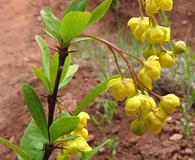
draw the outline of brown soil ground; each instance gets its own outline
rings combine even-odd
[[[31,66],[39,64],[40,55],[38,47],[34,39],[35,34],[45,35],[42,30],[42,24],[40,21],[39,11],[43,6],[48,5],[52,7],[58,15],[62,15],[67,1],[65,0],[58,0],[54,1],[50,0],[37,0],[33,1],[29,0],[15,0],[9,1],[5,0],[1,0],[0,21],[0,46],[1,50],[0,59],[0,98],[0,135],[19,145],[19,141],[30,119],[30,115],[23,103],[23,97],[21,93],[21,87],[23,83],[31,83],[39,92],[39,94],[45,94],[39,82],[31,72]],[[148,134],[141,137],[136,137],[129,133],[129,127],[130,119],[125,116],[123,107],[119,107],[111,125],[105,124],[105,131],[106,137],[111,137],[111,135],[118,135],[118,145],[116,152],[116,160],[153,160],[157,159],[162,160],[195,160],[195,121],[191,121],[193,126],[190,140],[185,140],[182,136],[182,126],[183,120],[180,110],[171,117],[160,135],[152,135]],[[184,0],[175,0],[175,6],[173,11],[170,15],[172,22],[172,26],[174,30],[173,35],[178,38],[186,40],[193,45],[195,44],[195,17],[194,0],[182,1]],[[64,104],[70,109],[78,103],[97,82],[95,75],[91,69],[82,66],[70,86],[69,86],[62,92]],[[121,0],[121,5],[117,13],[122,21],[125,24],[129,17],[137,15],[137,5],[134,0]],[[96,27],[94,26],[90,28],[89,32],[95,34],[100,34],[99,28],[105,25],[111,30],[115,30],[113,26],[116,25],[116,16],[110,11],[102,22]],[[92,121],[89,125],[89,130],[92,137],[90,141],[91,145],[98,145],[102,140],[102,133],[99,128]],[[0,160],[12,160],[16,159],[13,152],[0,144]],[[109,151],[104,147],[95,159],[100,160],[106,160],[111,157]],[[89,107],[89,111],[98,117],[97,114],[102,112],[97,108],[95,102]],[[93,0],[90,6],[93,6],[99,2],[99,0]]]

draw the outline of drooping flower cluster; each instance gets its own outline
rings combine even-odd
[[[75,136],[79,136],[75,138],[76,139],[66,141],[63,143],[62,148],[64,148],[61,153],[57,156],[56,160],[62,160],[70,158],[73,155],[77,155],[79,153],[84,154],[82,153],[86,153],[92,150],[92,148],[88,145],[87,141],[88,137],[88,130],[86,129],[87,123],[87,122],[90,118],[90,116],[85,112],[80,112],[78,116],[80,119],[79,126],[78,124],[77,128],[68,135],[63,136],[66,137]]]
[[[143,56],[145,60],[142,64],[137,76],[135,73],[131,74],[133,79],[120,77],[113,79],[109,81],[107,86],[111,91],[113,96],[116,101],[125,101],[125,110],[128,116],[138,118],[131,123],[130,128],[131,132],[137,135],[143,135],[146,131],[154,133],[159,133],[163,127],[166,121],[169,114],[173,113],[180,104],[180,99],[176,95],[172,94],[161,96],[152,91],[152,85],[153,81],[159,79],[161,76],[161,72],[162,68],[170,68],[175,64],[176,60],[176,55],[184,53],[186,49],[186,44],[182,41],[178,41],[173,44],[172,50],[168,50],[163,46],[168,42],[170,42],[171,32],[169,27],[160,26],[155,18],[155,14],[157,14],[159,10],[168,11],[172,10],[173,4],[173,0],[145,0],[145,7],[146,13],[148,17],[144,17],[141,12],[142,17],[134,17],[129,20],[128,25],[136,39],[143,43],[146,43],[147,45],[143,52]]]
[[[131,78],[119,78],[113,79],[109,81],[107,87],[111,89],[113,97],[118,101],[124,101],[125,99],[125,110],[128,116],[133,117],[137,117],[137,120],[134,120],[131,124],[130,128],[131,132],[137,135],[142,135],[147,131],[154,133],[159,133],[163,127],[164,124],[167,118],[168,114],[173,113],[180,104],[180,101],[178,97],[173,94],[169,94],[165,96],[162,97],[159,104],[156,104],[155,100],[145,92],[143,94],[140,90],[137,94],[135,91],[135,87]]]

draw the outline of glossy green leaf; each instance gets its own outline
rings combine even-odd
[[[72,114],[73,116],[74,114],[74,116],[79,114],[82,111],[96,98],[103,92],[107,89],[107,84],[111,79],[119,77],[118,75],[116,76],[114,76],[105,80],[99,84],[92,90],[90,92],[80,103]]]
[[[37,42],[38,43],[41,50],[42,60],[42,65],[43,71],[48,78],[49,78],[49,60],[50,52],[47,44],[43,38],[40,37],[42,36],[36,35],[35,38]]]
[[[50,8],[45,8],[41,10],[41,14],[45,27],[45,29],[46,33],[47,33],[52,37],[57,40],[61,42],[62,40],[62,38],[60,34],[60,20],[55,16]]]
[[[35,74],[41,81],[44,86],[48,92],[49,93],[51,94],[52,93],[51,90],[50,84],[48,79],[46,75],[39,69],[35,67],[32,67],[32,69]]]
[[[58,138],[66,134],[68,134],[74,130],[77,126],[79,122],[79,117],[75,116],[69,117],[65,116],[63,117],[62,117],[53,122],[49,129],[52,142],[53,142]]]
[[[35,122],[41,131],[43,135],[46,139],[48,138],[48,134],[47,123],[45,114],[42,103],[41,102],[38,96],[33,88],[29,85],[25,84],[24,86],[23,84],[23,91],[25,102]]]
[[[89,19],[89,24],[95,23],[96,22],[100,20],[106,13],[110,6],[112,2],[112,0],[106,0],[103,2],[92,11],[92,15],[90,21]]]
[[[110,142],[110,139],[107,140],[103,143],[92,150],[93,151],[88,152],[81,157],[80,160],[91,160],[92,157],[105,145]]]
[[[64,45],[68,46],[70,41],[75,37],[79,35],[87,26],[88,23],[91,16],[92,15],[88,12],[84,12],[74,11],[75,12],[70,12],[65,15],[61,23],[60,29],[61,37],[62,35]]]
[[[17,154],[21,157],[21,160],[30,160],[28,156],[25,152],[25,151],[19,148],[14,144],[7,140],[1,137],[0,138],[0,143],[2,143],[7,146],[7,147],[11,149]]]
[[[66,75],[69,69],[69,67],[71,63],[71,54],[69,54],[66,58],[63,68],[60,82],[62,82]]]
[[[74,75],[77,71],[79,67],[77,64],[73,64],[75,65],[71,65],[68,70],[68,71],[65,77],[61,82],[59,86],[60,89],[67,85],[72,79]]]
[[[53,93],[54,88],[57,75],[59,64],[59,54],[57,53],[55,53],[51,61],[50,66],[50,82],[51,90]]]
[[[43,152],[44,145],[49,143],[48,139],[47,139],[43,136],[41,131],[34,121],[32,120],[26,129],[21,140],[20,147],[22,149],[27,153],[30,158],[30,160],[42,160],[43,158],[44,150]]]
[[[75,11],[85,11],[86,5],[87,7],[88,0],[73,0],[73,1],[68,7],[65,12],[66,15],[68,12]]]

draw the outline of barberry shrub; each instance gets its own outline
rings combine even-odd
[[[102,146],[109,142],[108,140],[93,149],[87,142],[88,134],[87,125],[90,115],[83,111],[95,98],[108,89],[110,89],[115,100],[125,102],[125,110],[127,115],[136,118],[130,125],[130,131],[135,134],[141,136],[146,132],[159,133],[163,127],[169,114],[173,113],[180,104],[179,98],[173,94],[164,95],[164,96],[159,95],[152,90],[152,83],[161,77],[161,70],[164,68],[169,68],[175,64],[176,55],[184,53],[186,46],[185,42],[181,41],[174,42],[171,50],[166,50],[166,43],[171,41],[170,28],[159,25],[155,17],[159,10],[168,11],[172,10],[173,0],[146,0],[144,5],[142,0],[138,0],[139,4],[140,17],[134,17],[129,20],[128,25],[132,31],[134,36],[142,43],[146,43],[147,45],[143,52],[143,56],[145,61],[121,49],[104,39],[94,36],[81,34],[86,28],[100,20],[105,14],[109,8],[112,0],[105,0],[91,12],[85,10],[88,0],[74,0],[64,12],[64,17],[60,19],[54,15],[51,9],[45,8],[41,10],[41,14],[44,24],[44,30],[56,43],[56,48],[53,48],[54,54],[50,54],[50,48],[42,37],[38,35],[35,38],[40,48],[42,57],[42,64],[41,68],[33,67],[32,70],[45,88],[47,95],[46,95],[48,106],[48,114],[47,118],[42,102],[33,87],[28,84],[24,84],[22,88],[24,96],[25,102],[32,116],[32,120],[25,131],[20,143],[19,147],[0,136],[0,142],[12,149],[17,155],[20,160],[47,160],[56,148],[62,150],[56,157],[57,160],[69,160],[74,156],[81,160],[90,160]],[[70,83],[79,66],[76,64],[72,64],[71,57],[76,51],[71,48],[74,44],[88,40],[95,40],[101,42],[109,48],[114,57],[119,75],[114,75],[97,85],[80,103],[73,112],[66,112],[61,110],[60,103],[58,103],[58,92]],[[129,70],[130,76],[125,78],[118,63],[116,53],[123,59]],[[140,64],[140,69],[137,74],[127,57],[129,57]],[[143,13],[143,6],[145,6],[146,16]],[[55,112],[57,107],[59,108],[59,113]]]

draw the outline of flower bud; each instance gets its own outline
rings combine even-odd
[[[169,52],[164,53],[166,52],[161,52],[159,56],[159,61],[162,68],[168,68],[172,67],[175,63],[175,56],[172,51],[167,51]]]
[[[72,141],[68,141],[65,145],[65,147],[71,155],[76,154],[77,154],[78,150],[78,148],[77,144],[75,140],[70,140]]]
[[[186,43],[183,41],[178,41],[174,43],[174,53],[177,54],[181,54],[185,52],[186,50]]]
[[[84,127],[88,126],[87,125],[87,121],[91,118],[90,117],[86,112],[80,112],[78,115],[78,116],[80,119],[80,120],[79,124],[75,130],[76,131],[82,131]]]
[[[180,100],[176,95],[172,94],[168,94],[168,95],[162,97],[162,99],[160,101],[160,105],[165,112],[168,113],[173,113],[176,109],[176,107],[180,106]]]
[[[158,59],[160,59],[156,56],[150,56],[145,63],[144,68],[145,66],[145,74],[149,75],[147,76],[149,77],[153,80],[156,80],[160,78],[161,71],[161,67],[159,62]]]
[[[156,108],[154,112],[155,116],[156,116],[162,121],[160,122],[164,122],[167,118],[167,113],[161,108],[163,107],[160,107]]]
[[[85,140],[79,140],[75,143],[77,143],[78,151],[83,152],[81,153],[85,153],[88,152],[92,150],[91,148]]]
[[[156,0],[146,0],[145,5],[146,3],[145,11],[146,9],[146,13],[148,16],[152,16],[157,13],[158,13],[159,8],[160,9],[156,2],[154,1]]]
[[[156,134],[160,132],[163,126],[163,124],[159,118],[154,114],[155,113],[151,111],[144,117],[144,121],[146,125],[147,130],[153,133],[157,133]]]
[[[85,128],[81,129],[83,130],[78,130],[71,132],[71,135],[79,135],[85,139],[89,138],[88,137],[88,130]]]
[[[144,33],[142,36],[142,42],[144,42],[146,40],[151,43],[157,43],[161,44],[166,42],[169,41],[170,41],[170,28],[168,27],[164,27],[156,25],[156,26],[148,28]]]
[[[120,78],[113,79],[108,82],[107,87],[107,88],[111,88],[112,94],[116,101],[122,101],[127,97],[131,97],[136,94],[135,86],[132,79],[128,78],[123,78],[123,80],[120,76]]]
[[[151,46],[146,47],[143,52],[143,55],[145,59],[147,59],[151,56],[156,55],[157,57],[158,53],[158,49],[153,45],[149,45]]]
[[[132,30],[135,37],[136,38],[139,40],[141,40],[142,35],[146,30],[149,26],[149,18],[147,17],[142,17],[144,18],[140,17],[133,17],[135,18],[131,18],[128,22],[128,25],[131,29]]]
[[[144,115],[148,113],[149,111],[157,109],[156,108],[156,104],[153,98],[147,95],[144,95],[140,94],[141,104],[140,108],[142,116],[143,115]]]
[[[155,0],[156,3],[160,8],[161,9],[164,11],[170,11],[173,7],[173,0]]]
[[[138,77],[141,82],[149,89],[152,90],[152,81],[150,77],[146,74],[145,69],[146,68],[141,68],[138,74]]]
[[[141,102],[138,96],[135,96],[131,98],[128,98],[126,101],[125,109],[128,116],[133,116],[137,115],[138,110],[141,104]]]
[[[145,125],[143,120],[135,120],[131,123],[130,127],[130,131],[134,134],[140,136],[141,136],[145,133],[146,129]]]

